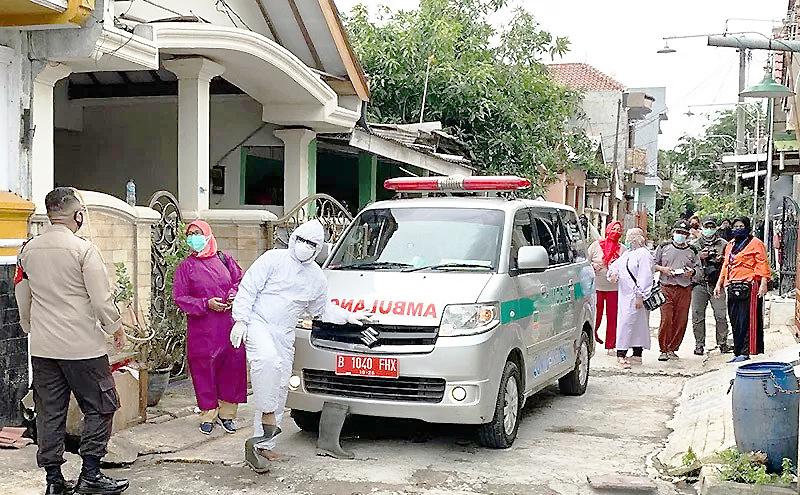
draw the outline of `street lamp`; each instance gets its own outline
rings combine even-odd
[[[772,75],[772,67],[768,66],[763,80],[759,83],[741,92],[739,97],[748,98],[767,98],[767,122],[769,127],[768,134],[767,159],[767,166],[765,183],[764,243],[769,245],[770,233],[770,226],[769,222],[770,214],[770,204],[772,172],[773,136],[774,132],[773,111],[773,99],[792,96],[795,94],[790,88],[775,81]],[[757,199],[758,193],[758,176],[756,171],[755,179],[754,194]],[[771,248],[768,252],[770,257],[772,256]]]
[[[663,48],[657,51],[658,54],[669,54],[677,52],[675,51],[677,50],[671,48],[668,44],[668,40],[665,40],[665,44]]]

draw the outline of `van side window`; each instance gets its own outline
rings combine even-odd
[[[520,210],[515,214],[514,225],[511,236],[510,268],[517,269],[518,254],[520,247],[533,246],[533,229],[530,216],[528,210]]]
[[[549,259],[550,265],[558,265],[566,262],[564,252],[559,249],[558,234],[557,228],[560,224],[557,215],[553,212],[545,210],[535,210],[533,213],[533,221],[537,236],[538,244],[546,249],[549,255]]]
[[[573,262],[582,262],[586,261],[586,243],[582,233],[575,213],[567,210],[559,210],[562,223],[566,231],[569,248],[571,250]]]

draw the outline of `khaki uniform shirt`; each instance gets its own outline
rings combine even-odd
[[[90,242],[77,236],[65,226],[55,225],[45,228],[42,234],[30,240],[22,249],[19,256],[19,263],[27,278],[16,287],[21,327],[29,334],[30,354],[35,357],[72,360],[96,358],[107,354],[106,334],[111,335],[121,327],[122,321],[120,314],[114,303],[106,269],[98,249]]]

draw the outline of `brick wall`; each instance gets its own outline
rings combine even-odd
[[[209,221],[218,244],[218,248],[234,257],[245,270],[265,251],[267,246],[265,228],[261,225],[254,225],[248,224],[238,225],[222,220],[214,220],[213,223]]]
[[[20,401],[27,391],[28,387],[28,344],[27,337],[19,325],[19,315],[14,294],[13,278],[15,269],[14,265],[0,265],[0,427],[21,425],[22,419],[19,406]]]

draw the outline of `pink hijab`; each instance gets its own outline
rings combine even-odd
[[[208,239],[206,246],[201,252],[192,253],[193,256],[202,259],[210,258],[216,255],[218,251],[217,243],[215,237],[212,232],[210,225],[206,222],[202,220],[197,220],[187,225],[187,233],[192,226],[197,227]]]

